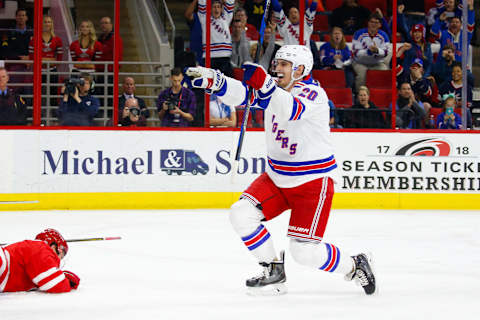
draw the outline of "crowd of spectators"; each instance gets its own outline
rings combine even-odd
[[[340,88],[330,76],[316,77],[329,96],[334,116],[334,126],[349,128],[390,128],[392,106],[378,99],[379,90],[392,86],[388,82],[381,88],[369,81],[370,70],[377,70],[395,73],[398,93],[396,108],[396,123],[399,128],[424,128],[439,127],[438,118],[434,125],[428,122],[435,110],[445,108],[447,96],[452,97],[457,108],[461,105],[462,78],[461,59],[467,59],[471,52],[462,53],[462,13],[461,0],[436,0],[432,8],[425,8],[426,1],[398,0],[397,17],[397,51],[392,53],[392,8],[377,1],[378,7],[369,5],[368,1],[352,0],[334,1],[306,0],[303,14],[299,12],[298,1],[288,0],[272,0],[257,62],[272,73],[271,64],[280,44],[297,44],[301,42],[311,49],[315,60],[313,76],[316,70],[343,72],[341,97],[328,88]],[[156,102],[157,114],[161,126],[177,126],[181,127],[202,125],[203,103],[197,93],[183,86],[182,68],[194,63],[204,65],[206,46],[206,23],[210,22],[210,66],[240,80],[242,63],[255,60],[261,22],[264,12],[264,0],[212,0],[211,17],[206,17],[206,0],[193,0],[186,9],[184,16],[190,28],[189,50],[192,59],[188,62],[176,58],[176,68],[172,70],[170,78],[171,86],[160,93]],[[61,99],[52,99],[49,103],[59,105],[57,116],[61,125],[92,125],[100,104],[98,98],[106,94],[113,96],[113,77],[91,76],[92,72],[103,72],[106,66],[93,62],[113,60],[114,33],[111,17],[102,17],[98,23],[100,32],[98,38],[93,21],[85,20],[78,23],[78,38],[70,44],[62,44],[62,40],[55,35],[52,17],[44,16],[42,35],[42,60],[47,61],[62,60],[66,46],[74,63],[73,72],[81,75],[82,82],[75,85],[76,90],[64,94],[65,86],[61,88]],[[15,25],[8,33],[2,35],[0,59],[19,60],[33,59],[33,31],[26,26],[29,19],[26,9],[17,9]],[[123,126],[145,126],[150,115],[145,101],[134,94],[135,81],[132,76],[123,79],[123,93],[119,96],[118,123]],[[236,126],[237,112],[221,105],[214,96],[210,98],[210,122],[212,126]],[[473,0],[468,0],[467,43],[471,42],[475,19]],[[471,109],[474,78],[469,65],[467,75],[467,106]],[[25,71],[32,65],[8,63],[5,72]],[[59,83],[56,63],[49,63],[50,83]],[[10,76],[10,82],[23,83],[25,75]],[[73,112],[83,114],[74,122],[68,114]],[[328,27],[320,26],[319,21],[328,16]],[[303,15],[303,39],[300,40],[300,22]],[[91,88],[94,83],[110,84],[105,91],[102,85]],[[437,54],[432,51],[433,43],[441,48]],[[50,96],[57,94],[57,86],[50,89]],[[397,64],[393,67],[391,56],[396,55]],[[27,93],[17,86],[15,94]],[[120,40],[120,59],[123,53],[123,44]],[[23,107],[22,116],[31,117]],[[350,103],[344,101],[345,96],[351,95]],[[113,72],[113,65],[108,65],[108,71]],[[467,116],[471,123],[470,109]],[[262,120],[256,116],[253,122]],[[114,105],[110,98],[108,105]]]
[[[392,8],[375,1],[379,7],[369,5],[368,1],[344,0],[336,7],[329,7],[333,1],[307,0],[305,4],[303,43],[311,48],[314,58],[314,70],[343,70],[345,79],[342,86],[350,90],[351,104],[347,105],[331,90],[327,90],[333,106],[338,103],[342,110],[334,107],[335,127],[372,128],[390,128],[392,108],[391,103],[376,104],[372,101],[379,101],[378,92],[392,87],[390,79],[378,89],[368,78],[369,70],[383,70],[390,75],[385,78],[391,78],[391,72],[395,72],[398,95],[396,109],[397,128],[436,128],[437,124],[427,121],[444,106],[443,94],[453,94],[457,108],[461,104],[462,79],[455,64],[472,53],[462,54],[461,23],[462,17],[461,2],[453,0],[432,0],[433,7],[426,7],[427,1],[398,0],[397,13],[397,52],[392,52]],[[223,57],[230,56],[230,63],[226,68],[216,65],[223,73],[230,74],[233,67],[234,77],[241,79],[242,73],[239,69],[244,62],[254,60],[257,47],[254,29],[259,30],[263,13],[263,1],[257,0],[237,1],[230,28],[223,28],[223,38],[212,36],[210,45],[213,59],[218,56],[216,48],[221,43],[232,50],[222,50]],[[271,61],[278,46],[276,42],[286,44],[299,44],[300,14],[297,1],[272,0],[268,23],[258,62],[271,73]],[[468,0],[468,44],[471,40],[475,19],[473,0]],[[232,1],[224,1],[222,13],[218,17],[212,7],[212,28],[218,19],[231,16]],[[472,106],[473,75],[468,65],[468,108]],[[315,78],[327,89],[339,87],[328,77]],[[205,20],[204,1],[198,0],[198,12]],[[317,22],[324,16],[328,16],[328,28],[322,28]],[[187,11],[191,22],[195,14],[194,0]],[[191,32],[198,34],[206,22],[201,25],[191,25]],[[440,48],[438,54],[432,51],[432,44]],[[392,66],[392,54],[396,55],[397,64]],[[250,55],[245,54],[247,45],[250,45]],[[203,55],[205,54],[205,37],[203,37]],[[192,51],[196,44],[192,41]]]

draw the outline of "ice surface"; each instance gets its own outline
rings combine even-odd
[[[260,271],[255,261],[230,227],[226,210],[199,210],[153,211],[78,211],[0,212],[0,242],[13,242],[30,238],[46,227],[57,228],[67,238],[103,236],[121,236],[123,240],[72,243],[63,268],[77,273],[82,279],[79,289],[71,293],[56,295],[37,292],[0,294],[0,320],[60,319],[65,320],[110,319],[243,319],[287,319],[291,320],[310,319],[479,319],[478,307],[480,283],[479,225],[480,212],[426,211],[358,211],[337,210],[332,212],[325,239],[339,247],[342,253],[355,253],[367,250],[373,252],[380,291],[377,296],[365,296],[362,289],[351,282],[344,281],[342,276],[298,266],[289,255],[286,235],[289,213],[265,224],[273,236],[277,250],[287,247],[286,266],[289,292],[286,296],[268,297],[252,297],[245,294],[244,280]]]

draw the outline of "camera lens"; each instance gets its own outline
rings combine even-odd
[[[138,116],[140,114],[140,110],[137,108],[130,108],[129,110],[131,114],[135,115],[133,116]]]

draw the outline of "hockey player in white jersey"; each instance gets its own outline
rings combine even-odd
[[[328,272],[344,274],[348,280],[356,279],[367,294],[374,294],[376,286],[368,255],[362,254],[351,256],[333,245],[322,241],[329,216],[334,189],[334,174],[337,167],[330,136],[328,99],[324,90],[309,76],[313,63],[312,53],[307,47],[298,45],[285,45],[277,51],[274,61],[274,70],[278,78],[274,80],[260,65],[249,63],[244,65],[244,83],[225,76],[216,70],[199,67],[187,69],[187,74],[193,78],[192,85],[215,93],[225,104],[233,106],[245,105],[249,85],[257,91],[253,107],[265,109],[265,129],[268,164],[266,172],[257,178],[243,193],[238,201],[232,205],[230,219],[234,228],[250,251],[264,268],[262,275],[247,280],[246,285],[252,294],[281,294],[286,292],[284,264],[284,252],[277,256],[270,234],[262,222],[270,220],[291,208],[291,215],[287,234],[290,239],[290,251],[293,257],[298,263]]]

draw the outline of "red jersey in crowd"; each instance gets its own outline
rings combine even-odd
[[[71,286],[63,271],[59,269],[60,263],[60,259],[50,247],[45,242],[37,240],[27,240],[15,243],[4,247],[0,247],[0,292],[12,292],[27,291],[37,288],[42,291],[52,293],[71,292]]]
[[[108,61],[114,61],[114,34],[115,33],[111,32],[105,35],[101,35],[98,39],[102,46],[102,55],[101,60]],[[119,48],[119,61],[122,61],[123,55],[123,42],[121,38],[119,38],[119,43],[117,44]],[[96,71],[104,71],[104,64],[100,65],[96,65]],[[108,66],[108,72],[113,72],[113,66],[112,64]]]
[[[61,38],[56,36],[50,38],[49,42],[42,41],[42,58],[53,58],[58,61],[63,61],[63,44]],[[34,56],[34,42],[32,37],[29,44],[29,59],[33,60]]]
[[[101,43],[96,40],[93,47],[82,48],[78,39],[70,44],[70,53],[73,61],[91,61],[102,60],[102,54],[103,56],[102,50],[103,48]],[[80,69],[89,69],[86,65]]]

